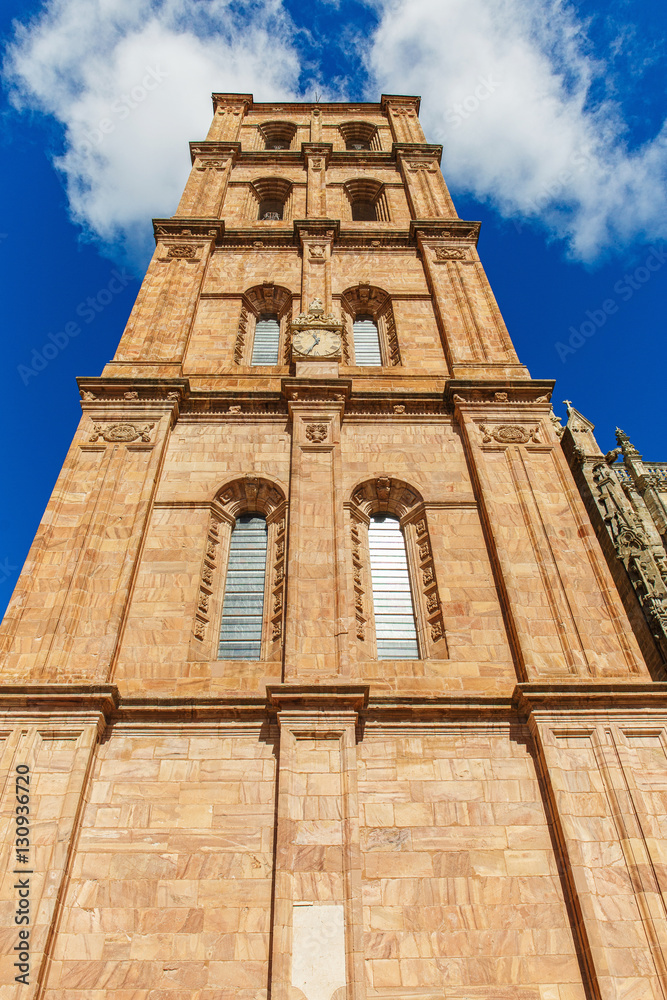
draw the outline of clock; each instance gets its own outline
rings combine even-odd
[[[294,357],[299,359],[310,358],[336,358],[340,356],[341,350],[341,338],[339,333],[333,330],[320,328],[311,328],[293,332],[292,341],[292,353]]]

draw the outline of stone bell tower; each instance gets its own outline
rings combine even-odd
[[[459,219],[439,168],[441,148],[425,141],[415,97],[384,96],[379,104],[255,104],[251,95],[215,94],[210,134],[191,145],[192,171],[174,217],[155,220],[156,249],[116,354],[100,376],[79,379],[83,415],[3,625],[0,700],[3,767],[2,995],[14,1000],[407,1000],[666,1000],[667,914],[664,895],[667,689],[646,667],[554,429],[550,382],[534,380],[517,358],[478,256],[479,224]]]

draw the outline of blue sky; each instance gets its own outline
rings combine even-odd
[[[9,599],[80,415],[75,375],[98,375],[116,347],[148,261],[151,244],[150,217],[172,215],[189,167],[187,140],[203,138],[210,118],[210,91],[253,92],[257,100],[312,98],[377,101],[381,92],[422,94],[422,118],[429,141],[443,143],[443,170],[462,218],[483,220],[479,250],[519,354],[535,378],[556,378],[555,409],[567,397],[594,422],[602,448],[612,447],[617,423],[647,458],[664,459],[665,307],[667,284],[667,130],[665,122],[667,7],[638,0],[566,4],[555,0],[101,0],[5,0],[0,27],[3,52],[2,189],[6,194],[0,228],[0,251],[5,365],[1,445],[6,486],[0,511],[0,609]],[[113,128],[102,135],[97,126],[105,117]]]

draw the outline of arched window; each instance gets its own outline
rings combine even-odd
[[[381,365],[386,366],[400,365],[401,361],[398,339],[391,300],[390,296],[383,290],[369,284],[362,284],[344,291],[341,298],[345,320],[346,337],[344,345],[346,363],[359,366]],[[349,348],[350,332],[353,348],[353,359]]]
[[[361,644],[359,655],[381,659],[448,658],[442,607],[439,596],[434,557],[427,520],[426,505],[416,489],[399,479],[380,477],[365,482],[354,489],[350,503],[353,595],[356,638]]]
[[[260,221],[276,221],[289,218],[289,212],[288,207],[291,201],[292,186],[290,182],[281,178],[264,178],[253,182],[251,189],[254,199],[257,213],[256,218]]]
[[[363,150],[380,149],[376,126],[366,122],[357,121],[343,123],[338,127],[343,137],[347,150]]]
[[[261,656],[267,548],[267,528],[266,519],[260,515],[239,516],[232,531],[229,555],[218,654],[219,659],[259,660]]]
[[[265,123],[259,127],[260,134],[265,149],[272,150],[277,150],[290,149],[296,132],[296,125],[290,122],[278,121]]]
[[[382,360],[378,327],[372,316],[362,314],[356,316],[353,323],[353,333],[355,364],[359,366],[382,366]]]
[[[281,364],[281,357],[286,346],[285,337],[288,316],[291,312],[292,304],[292,293],[287,288],[267,282],[249,289],[242,295],[241,308],[234,352],[234,360],[237,365],[247,366],[272,365]]]
[[[398,519],[390,515],[376,514],[371,519],[368,532],[375,628],[378,659],[419,659],[415,620],[406,555],[405,543]]]
[[[280,335],[280,324],[277,314],[263,314],[256,321],[251,362],[251,366],[268,365],[274,365],[278,364]]]
[[[346,182],[344,188],[350,207],[350,217],[352,221],[390,221],[388,207],[384,185],[374,180],[367,178],[358,178]]]

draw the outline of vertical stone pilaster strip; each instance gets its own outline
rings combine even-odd
[[[306,312],[313,300],[318,297],[323,303],[325,313],[331,313],[333,306],[331,275],[331,258],[335,233],[334,229],[327,229],[320,226],[312,229],[301,228],[299,233],[302,249],[301,309]]]
[[[330,1000],[343,988],[346,1000],[365,1000],[365,982],[356,747],[357,710],[367,698],[367,688],[309,688],[284,686],[269,690],[271,701],[279,707],[280,740],[270,995],[271,1000],[289,1000],[292,988],[300,988],[298,978],[306,964],[313,964],[317,970],[305,992],[308,1000]],[[295,912],[303,913],[302,907],[307,907],[308,937],[303,939],[303,926],[294,927]],[[342,935],[337,934],[339,915],[343,918]]]
[[[207,141],[230,141],[235,142],[239,140],[241,127],[244,118],[252,102],[252,95],[238,95],[213,94],[214,116],[207,137]]]
[[[290,533],[285,651],[285,678],[293,680],[306,677],[333,677],[346,669],[348,634],[343,620],[347,595],[340,570],[344,563],[344,517],[340,501],[340,427],[344,404],[342,394],[340,400],[289,401],[292,424],[292,452],[290,498]]]

